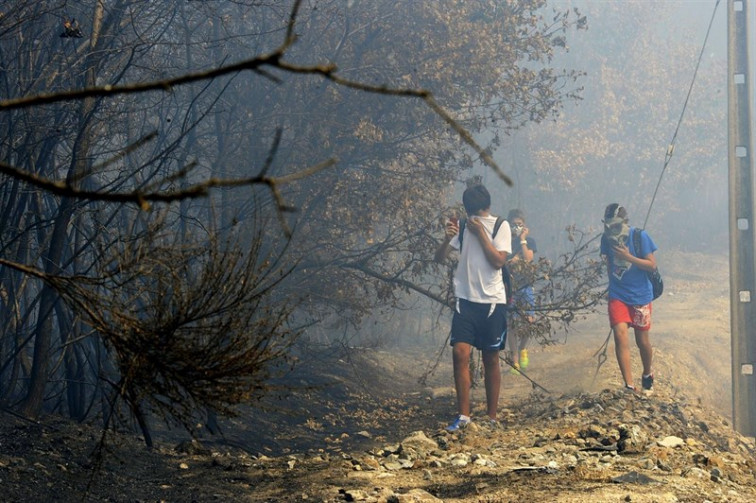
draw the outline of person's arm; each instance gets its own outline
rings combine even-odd
[[[524,227],[520,236],[519,236],[522,252],[522,259],[527,263],[533,261],[534,255],[534,251],[530,249],[527,241],[527,237],[529,233],[529,229],[526,227]]]
[[[476,219],[472,218],[467,221],[467,228],[470,229],[471,233],[476,236],[480,243],[488,262],[495,268],[501,268],[506,264],[508,255],[507,251],[501,251],[496,249],[490,237],[483,224]],[[508,230],[504,229],[503,231],[509,232]]]
[[[451,221],[447,221],[445,228],[445,236],[441,244],[436,251],[434,259],[437,263],[443,263],[447,259],[451,249],[450,242],[459,232],[459,225]]]

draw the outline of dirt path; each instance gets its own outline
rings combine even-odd
[[[529,375],[551,393],[535,390],[525,378],[504,372],[500,412],[507,425],[498,432],[473,431],[457,438],[439,431],[455,414],[450,355],[446,348],[425,384],[419,381],[436,363],[441,346],[384,351],[369,350],[311,355],[310,363],[328,371],[316,375],[306,365],[291,379],[298,385],[221,424],[225,435],[201,438],[203,444],[178,444],[187,434],[175,431],[160,437],[156,451],[148,452],[137,435],[111,434],[103,459],[91,456],[102,434],[96,428],[63,421],[33,424],[6,417],[0,428],[0,472],[6,501],[349,501],[365,495],[364,501],[437,501],[429,492],[448,502],[489,501],[755,501],[753,447],[733,433],[727,417],[731,414],[729,312],[726,258],[666,254],[662,265],[667,293],[655,303],[652,338],[656,351],[656,392],[651,399],[624,396],[611,341],[601,368],[595,355],[609,334],[603,313],[577,324],[560,344],[531,348]],[[446,438],[446,447],[438,448],[442,466],[428,466],[419,458],[411,469],[386,469],[387,456],[372,454],[398,445],[415,431],[437,439]],[[592,434],[609,437],[625,421],[647,436],[634,453],[617,456],[607,464],[581,452]],[[471,454],[486,456],[496,466],[449,467],[453,456]],[[662,449],[649,440],[670,435],[686,439],[685,447]],[[611,479],[635,473],[657,479],[650,486],[629,482],[617,484]],[[473,389],[475,414],[482,414],[484,397],[481,387]],[[398,498],[412,489],[425,490],[427,499]],[[550,459],[560,467],[556,472],[537,468]],[[639,357],[633,352],[634,373],[639,376]],[[385,496],[369,496],[380,487]]]
[[[310,366],[303,366],[294,382],[304,387],[281,397],[272,397],[263,404],[267,408],[245,411],[241,417],[224,423],[225,440],[255,453],[278,455],[292,452],[357,450],[422,429],[432,429],[452,420],[455,410],[450,351],[439,335],[439,341],[428,346],[387,350],[356,350],[338,354],[311,355]],[[665,280],[665,294],[654,303],[652,342],[655,348],[655,387],[667,394],[700,402],[726,417],[731,416],[731,396],[728,269],[727,257],[712,257],[696,254],[666,254],[661,265]],[[606,350],[606,360],[600,367],[596,352],[600,351],[610,332],[604,312],[576,323],[558,344],[529,349],[531,365],[526,372],[554,398],[566,393],[593,392],[622,387],[611,339]],[[512,375],[505,368],[502,385],[501,407],[503,417],[527,401],[531,396],[544,394],[523,377]],[[474,413],[481,413],[485,399],[482,385],[473,389]],[[637,349],[633,348],[632,358],[635,376],[639,379],[641,368]],[[316,366],[330,371],[315,377],[310,370]]]

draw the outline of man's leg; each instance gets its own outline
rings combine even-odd
[[[467,416],[471,416],[470,397],[471,378],[469,365],[471,352],[471,345],[463,342],[456,342],[453,347],[453,368],[455,385],[457,400],[458,413]]]
[[[612,327],[614,335],[615,351],[621,373],[626,385],[630,385],[633,386],[633,382],[628,335],[628,327],[627,323],[618,323]]]
[[[507,344],[509,345],[510,351],[507,356],[509,356],[513,364],[517,368],[519,368],[519,363],[520,349],[519,338],[517,334],[517,326],[513,323],[510,327],[508,331],[507,338]]]
[[[647,376],[652,374],[652,369],[653,349],[651,344],[648,330],[641,330],[635,329],[635,335],[636,343],[639,349],[643,367],[643,375]]]
[[[531,335],[531,325],[533,322],[533,316],[526,316],[522,321],[522,325],[520,330],[519,343],[518,349],[519,347],[520,364],[522,369],[527,369],[529,366],[528,346]]]
[[[526,315],[522,320],[521,324],[522,324],[520,337],[519,338],[519,347],[520,351],[527,349],[531,335],[532,325],[536,318],[532,315]]]
[[[487,412],[490,419],[497,419],[497,412],[501,381],[501,374],[499,362],[499,350],[495,351],[483,351],[484,376],[486,392],[487,406]]]

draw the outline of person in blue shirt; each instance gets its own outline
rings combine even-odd
[[[520,369],[527,369],[529,362],[529,358],[527,349],[531,330],[530,325],[534,320],[534,312],[535,298],[533,284],[532,264],[534,259],[534,254],[538,251],[535,239],[529,235],[530,231],[526,224],[524,212],[520,209],[513,209],[508,212],[507,220],[510,224],[512,235],[512,252],[508,258],[508,265],[510,272],[513,276],[516,290],[510,304],[510,315],[511,325],[508,325],[507,356],[512,362],[512,374],[519,374]]]
[[[642,380],[642,387],[645,392],[652,392],[654,377],[652,368],[653,350],[650,340],[653,289],[647,273],[656,270],[656,260],[654,254],[657,247],[646,231],[628,226],[628,217],[626,209],[617,203],[612,203],[606,207],[603,220],[604,232],[602,236],[600,252],[606,263],[609,279],[608,294],[609,302],[608,307],[609,321],[614,335],[615,351],[619,366],[626,388],[632,391],[636,390],[633,380],[629,342],[629,327],[633,328],[643,367]],[[635,232],[640,232],[640,240],[632,239]],[[639,250],[635,250],[635,241],[640,244]]]

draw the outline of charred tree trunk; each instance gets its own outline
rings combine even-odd
[[[33,363],[28,392],[20,407],[21,413],[34,418],[41,413],[47,382],[49,378],[48,364],[50,359],[53,330],[53,311],[59,299],[57,292],[46,284],[42,290],[38,319],[34,334],[35,338]],[[74,145],[73,155],[67,178],[68,184],[75,185],[88,168],[92,134],[91,125],[92,116],[97,104],[96,98],[87,98],[81,101],[79,115],[79,135]],[[49,274],[58,274],[62,271],[60,265],[66,249],[69,245],[68,228],[76,208],[76,201],[70,198],[62,198],[56,217],[48,251],[44,256],[45,272]],[[85,59],[85,85],[92,88],[96,83],[96,70],[99,57],[96,50],[104,13],[104,3],[98,0],[94,6],[89,58]]]

